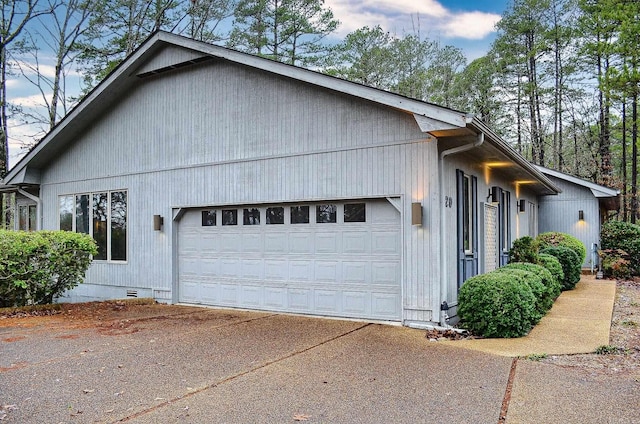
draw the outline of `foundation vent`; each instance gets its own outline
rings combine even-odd
[[[127,290],[126,295],[128,297],[137,298],[138,296],[138,291],[136,290]]]

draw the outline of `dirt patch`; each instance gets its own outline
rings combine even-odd
[[[616,287],[616,295],[612,319],[609,345],[598,348],[598,353],[570,355],[555,355],[540,359],[540,361],[564,367],[576,367],[587,369],[591,374],[596,375],[628,374],[634,376],[640,383],[640,278],[633,281],[618,281]]]
[[[431,341],[456,340],[461,340],[465,339],[476,338],[466,331],[457,331],[449,329],[445,330],[432,329],[426,331],[425,337]]]
[[[26,337],[24,336],[14,336],[16,337],[11,337],[3,339],[2,340],[3,342],[7,342],[9,343],[18,341],[26,339]]]

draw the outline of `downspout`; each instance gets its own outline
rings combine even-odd
[[[36,202],[36,226],[37,226],[36,230],[40,230],[41,228],[41,218],[42,214],[41,207],[41,202],[40,198],[29,193],[19,188],[18,187],[17,192],[35,202]]]
[[[447,303],[447,266],[446,243],[446,238],[444,235],[446,231],[445,218],[444,198],[443,165],[445,157],[467,151],[480,146],[484,143],[485,133],[481,132],[477,135],[477,139],[474,143],[461,146],[442,151],[439,158],[438,170],[440,201],[440,254],[440,268],[441,272],[440,287],[440,296],[442,300],[440,311],[439,322],[442,327],[448,327],[447,321],[448,317],[447,312],[448,308]]]

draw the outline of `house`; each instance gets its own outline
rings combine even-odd
[[[494,269],[506,261],[506,253],[513,238],[536,234],[538,196],[558,194],[558,187],[477,119],[464,113],[296,67],[158,31],[120,65],[8,173],[4,182],[22,194],[24,206],[35,208],[37,228],[89,232],[98,243],[99,252],[87,273],[85,283],[68,293],[67,301],[147,296],[163,302],[209,305],[395,322],[418,327],[444,322],[456,313],[458,288],[467,277]]]
[[[619,206],[619,191],[600,185],[557,171],[538,166],[538,170],[551,179],[554,184],[563,191],[556,196],[542,196],[539,200],[539,232],[557,231],[571,234],[580,240],[587,249],[587,255],[582,268],[597,269],[601,226],[609,211],[618,210]]]

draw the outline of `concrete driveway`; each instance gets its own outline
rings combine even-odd
[[[0,321],[0,404],[5,423],[82,423],[105,422],[166,423],[177,422],[282,423],[300,421],[333,423],[418,422],[492,423],[498,420],[511,363],[511,359],[439,345],[424,338],[424,332],[400,327],[272,314],[171,306],[162,306],[153,311],[96,322],[74,322],[73,317],[46,317],[35,321],[6,319]],[[10,321],[23,321],[20,326],[8,325]]]

